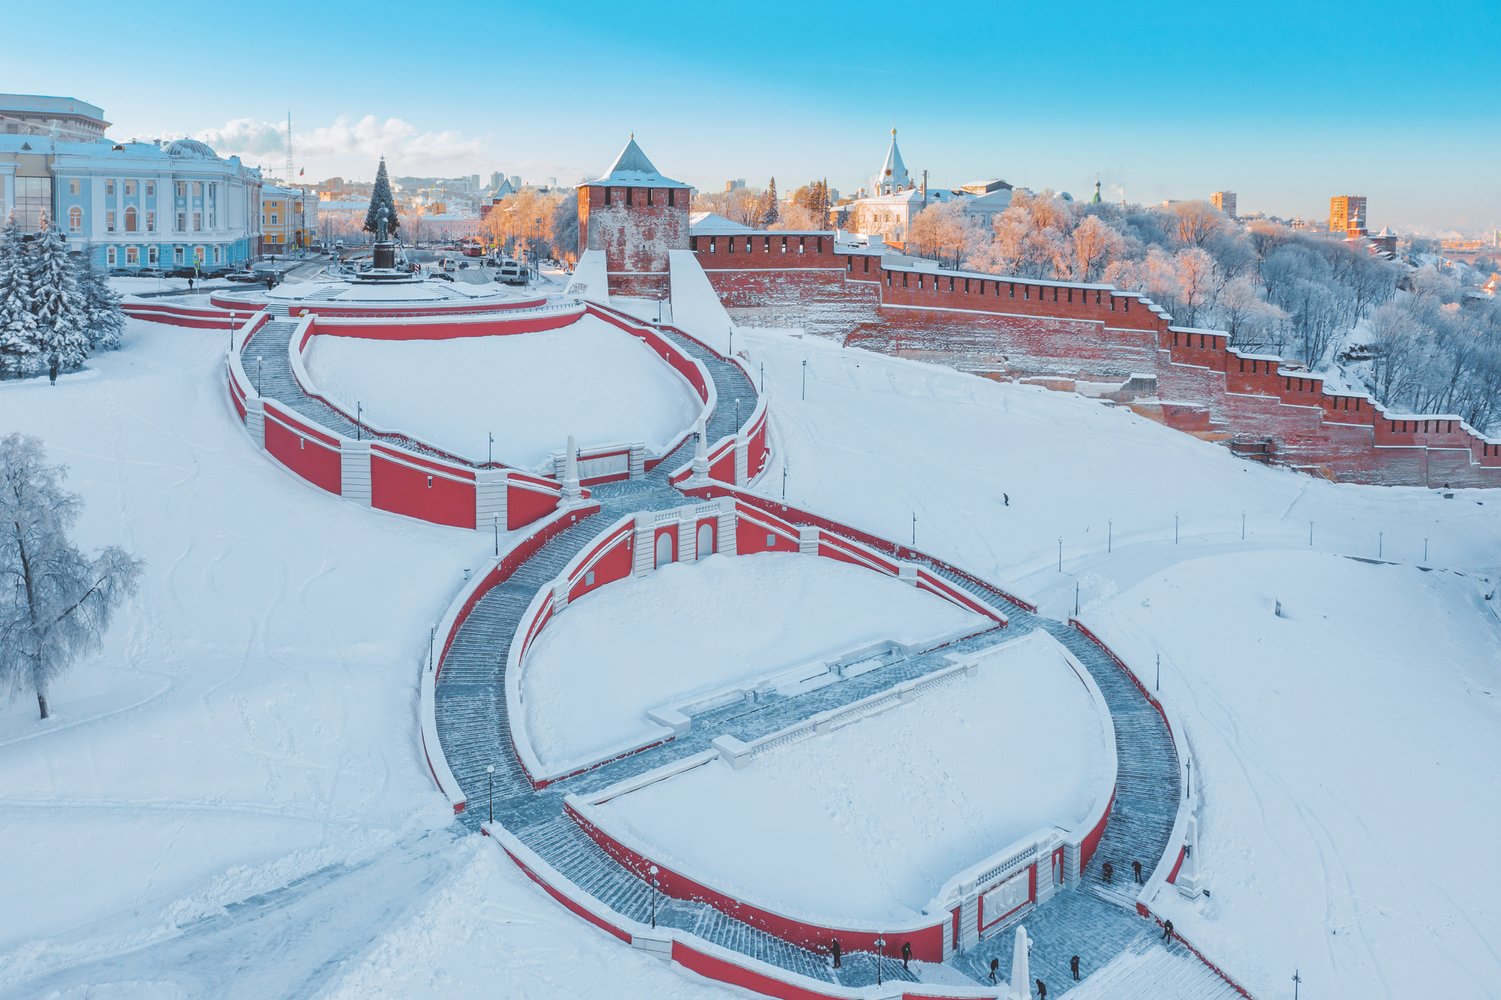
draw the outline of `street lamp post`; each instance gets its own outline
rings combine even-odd
[[[488,821],[493,823],[493,795],[494,765],[487,765],[488,791]]]
[[[262,387],[263,383],[262,374],[262,356],[256,356],[257,370],[256,390],[258,396],[262,396]]]
[[[806,401],[806,381],[808,361],[809,360],[805,359],[802,362],[802,391],[801,396],[802,400]]]
[[[357,441],[362,440],[362,401],[357,400],[356,429],[356,437]]]
[[[882,965],[883,949],[886,943],[884,937],[877,937],[874,942],[877,950],[876,972],[877,986],[882,985]]]
[[[1302,981],[1301,979],[1299,970],[1295,969],[1295,973],[1292,979],[1295,989],[1295,993],[1294,1000],[1297,1000],[1299,992],[1299,987]]]
[[[493,465],[493,432],[487,432],[488,436],[487,455],[487,465]]]
[[[649,867],[649,873],[651,877],[651,885],[653,890],[651,894],[651,915],[650,917],[652,929],[656,927],[657,898],[660,890],[660,885],[658,877],[660,869],[654,864]]]
[[[784,459],[782,474],[782,493],[781,498],[784,502],[786,498],[787,479],[788,473],[788,466],[786,460]]]
[[[498,558],[499,540],[499,514],[495,512],[492,516],[494,531],[494,554]]]

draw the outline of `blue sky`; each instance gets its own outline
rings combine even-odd
[[[979,4],[654,4],[368,3],[364,5],[152,3],[122,11],[118,4],[77,0],[68,5],[68,31],[51,19],[9,20],[0,90],[71,95],[104,106],[117,137],[193,134],[279,171],[285,115],[290,107],[306,177],[372,175],[374,156],[384,151],[395,174],[510,172],[569,181],[604,170],[631,130],[665,173],[710,189],[735,176],[762,185],[774,174],[783,190],[824,174],[842,191],[851,191],[879,167],[893,123],[909,166],[946,185],[991,176],[1085,195],[1098,175],[1109,197],[1149,202],[1235,190],[1242,209],[1321,217],[1331,193],[1366,193],[1373,227],[1479,230],[1501,226],[1501,105],[1493,88],[1501,54],[1501,4],[1496,1],[1232,4],[1018,2]],[[293,43],[266,41],[279,24]]]

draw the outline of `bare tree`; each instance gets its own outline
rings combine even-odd
[[[49,718],[48,686],[82,654],[99,648],[116,606],[136,590],[142,563],[113,545],[90,558],[73,546],[67,538],[83,508],[80,499],[63,488],[65,468],[46,464],[40,439],[12,433],[0,439],[0,688],[13,693],[26,686],[35,693],[41,719]]]

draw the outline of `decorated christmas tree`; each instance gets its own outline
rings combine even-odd
[[[390,234],[394,235],[399,226],[396,208],[387,173],[385,162],[383,156],[380,161],[367,215],[363,228],[367,232],[378,235],[380,214],[382,207],[386,210],[387,227]]]

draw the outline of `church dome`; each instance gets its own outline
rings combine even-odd
[[[166,147],[166,151],[169,156],[182,158],[217,160],[217,154],[206,144],[200,141],[192,139],[180,139],[170,142]]]

